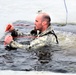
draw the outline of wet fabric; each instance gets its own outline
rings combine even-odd
[[[11,41],[11,46],[15,48],[29,49],[36,49],[47,45],[51,45],[52,43],[56,44],[55,37],[55,36],[51,34],[47,34],[51,31],[52,31],[51,26],[49,26],[46,31],[43,32],[38,35],[35,39],[30,42],[30,45],[23,45],[14,41],[12,43]]]

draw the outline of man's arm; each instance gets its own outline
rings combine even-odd
[[[44,37],[39,37],[34,40],[30,42],[30,45],[23,45],[15,41],[12,41],[10,44],[11,47],[15,48],[28,49],[36,49],[42,47],[46,45],[47,37],[48,36],[42,36]]]

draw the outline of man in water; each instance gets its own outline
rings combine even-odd
[[[9,39],[5,37],[5,42],[7,45],[13,48],[17,48],[26,49],[37,49],[41,47],[45,47],[44,46],[52,44],[52,42],[54,42],[58,43],[58,40],[56,35],[52,29],[51,26],[51,22],[50,24],[51,20],[50,16],[46,13],[40,13],[36,16],[35,23],[35,29],[31,31],[32,36],[33,35],[36,35],[36,37],[31,41],[29,45],[23,45],[17,42],[12,39],[11,38],[10,42],[7,42],[6,40]],[[10,39],[10,37],[8,38]]]

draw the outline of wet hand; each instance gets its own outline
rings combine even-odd
[[[10,44],[13,39],[14,38],[10,35],[6,35],[4,41],[4,45],[6,45]]]

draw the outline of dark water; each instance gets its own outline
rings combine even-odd
[[[75,30],[76,26],[71,25],[67,25],[68,26],[60,27],[54,26],[54,28],[59,40],[59,45],[52,45],[48,47],[41,48],[37,50],[34,50],[30,51],[18,49],[16,50],[10,50],[12,51],[5,50],[3,43],[3,39],[4,41],[3,37],[0,41],[0,70],[7,70],[22,71],[51,71],[55,72],[68,73],[76,73],[76,32],[75,34],[76,28]],[[13,23],[16,29],[19,29],[20,31],[26,33],[24,34],[28,34],[33,28],[33,23],[28,22],[24,21],[17,21]],[[25,42],[30,40],[32,38],[23,37],[22,38],[18,38],[17,41],[22,43],[25,44]],[[70,29],[70,26],[71,26],[72,29]]]

